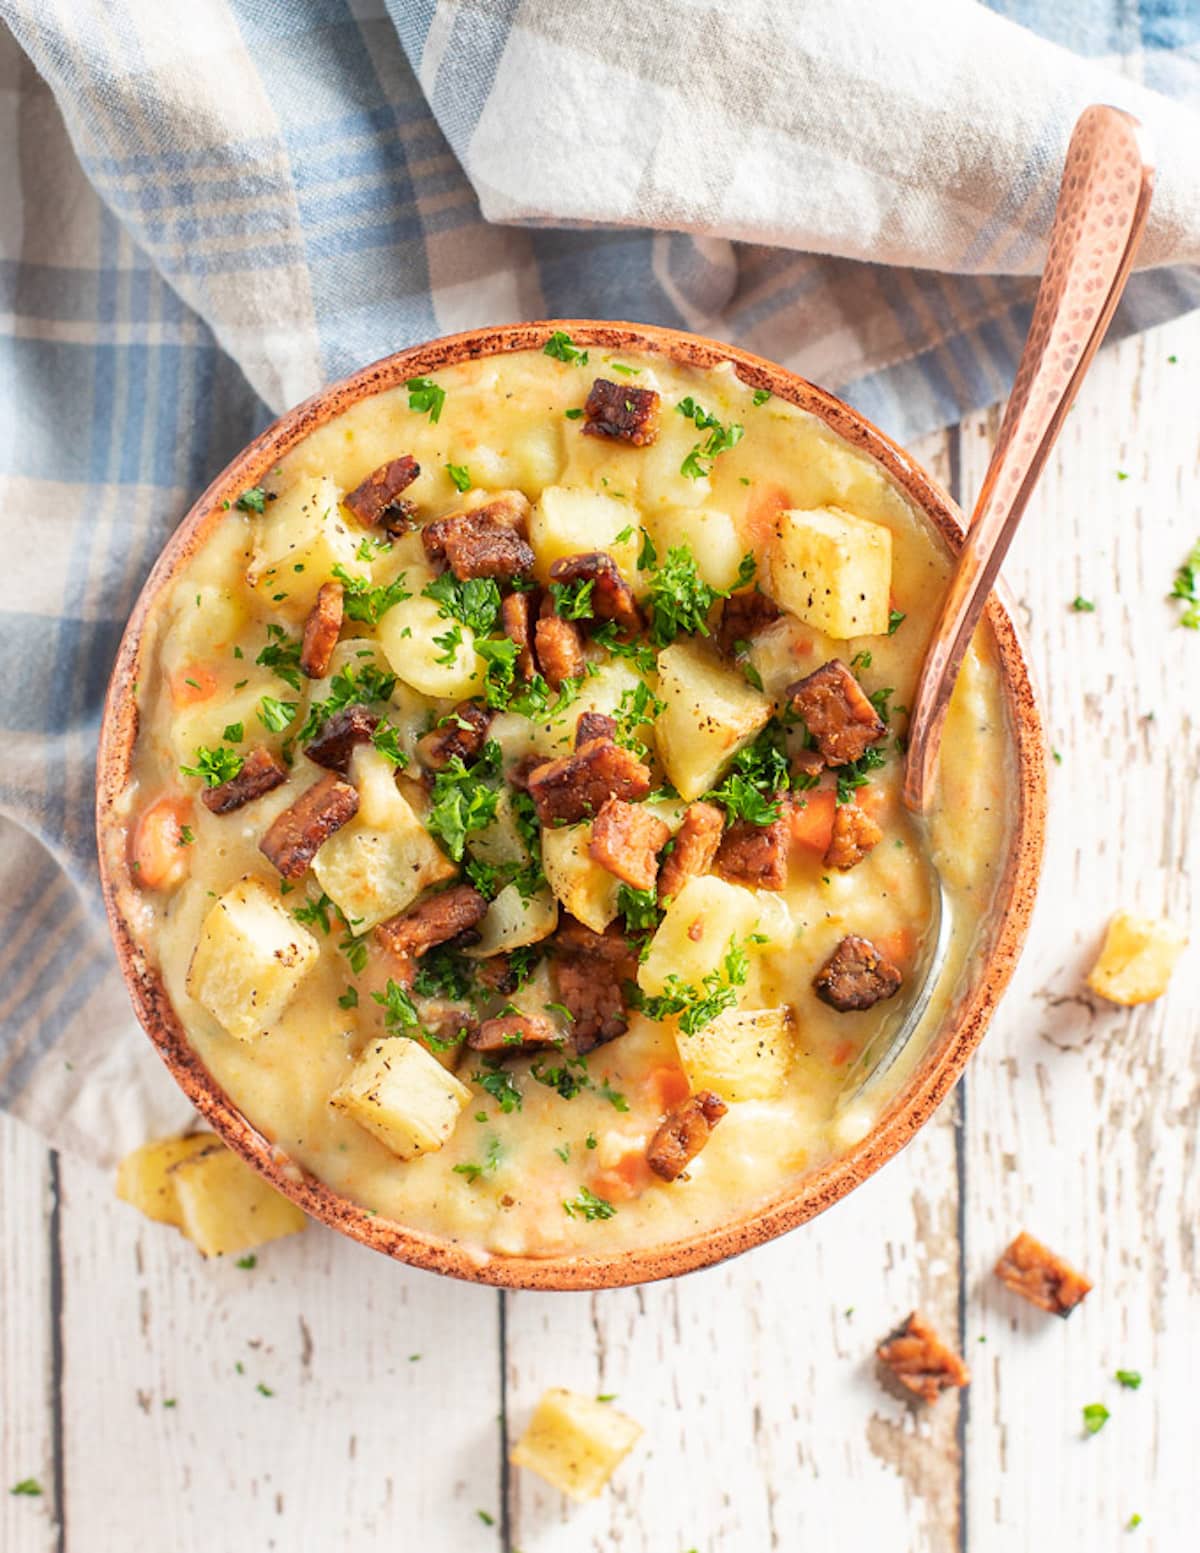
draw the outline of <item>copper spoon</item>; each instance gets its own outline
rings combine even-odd
[[[1108,105],[1091,105],[1078,118],[1068,147],[1045,265],[1028,334],[999,433],[950,586],[924,662],[910,717],[902,799],[929,843],[929,813],[936,787],[937,758],[949,702],[964,656],[1020,520],[1082,380],[1106,332],[1129,277],[1148,214],[1154,179],[1154,159],[1148,136],[1135,117]],[[944,969],[952,928],[951,901],[933,862],[933,917],[913,980],[918,990],[897,1021],[890,1021],[866,1047],[849,1072],[839,1099],[839,1109],[875,1090],[905,1050],[924,1016]]]

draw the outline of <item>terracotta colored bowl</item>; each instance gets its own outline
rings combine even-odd
[[[963,517],[949,496],[893,442],[839,399],[790,372],[741,350],[681,332],[648,326],[567,319],[469,331],[392,355],[317,395],[282,417],[234,460],[206,491],[170,539],[142,590],[124,634],[109,688],[100,737],[97,804],[100,865],[107,910],[120,962],[139,1020],[187,1096],[225,1141],[306,1212],[371,1247],[416,1266],[478,1282],[544,1289],[579,1289],[626,1285],[681,1274],[745,1251],[808,1220],[846,1195],[913,1138],[954,1084],[979,1040],[1015,966],[1031,913],[1042,855],[1045,812],[1045,747],[1034,691],[1009,610],[994,596],[985,617],[997,645],[1016,758],[1012,841],[974,979],[906,1083],[863,1141],[844,1155],[714,1230],[659,1246],[605,1256],[492,1257],[367,1212],[291,1162],[249,1123],[195,1054],[156,971],[130,934],[129,917],[137,904],[126,866],[127,830],[118,802],[128,783],[139,722],[133,687],[143,672],[144,628],[160,594],[221,521],[224,505],[261,480],[300,440],[354,403],[456,362],[543,346],[553,329],[565,329],[581,345],[654,354],[704,369],[730,361],[740,379],[817,415],[845,440],[872,456],[956,552],[961,543]]]

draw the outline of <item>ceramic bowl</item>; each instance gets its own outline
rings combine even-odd
[[[260,1134],[206,1070],[191,1046],[156,971],[130,934],[129,915],[136,908],[123,861],[128,838],[118,802],[129,778],[139,719],[133,689],[142,671],[144,627],[163,591],[221,521],[224,505],[263,478],[303,437],[364,398],[457,362],[542,347],[554,329],[565,329],[577,344],[621,352],[638,351],[703,368],[731,362],[739,378],[820,417],[841,437],[872,457],[956,552],[961,543],[964,518],[947,493],[897,445],[837,397],[770,362],[719,342],[664,328],[583,320],[558,320],[467,331],[394,354],[314,396],[276,421],[219,475],[172,535],[140,594],[121,643],[109,688],[99,740],[97,822],[104,897],[118,957],[138,1018],[185,1094],[227,1143],[305,1211],[364,1244],[410,1264],[451,1276],[509,1287],[573,1289],[621,1286],[681,1274],[738,1254],[800,1225],[847,1195],[912,1139],[951,1089],[980,1039],[1014,969],[1029,920],[1041,864],[1045,815],[1046,751],[1035,694],[1011,613],[999,596],[989,602],[985,623],[996,643],[1015,752],[1011,848],[969,984],[907,1080],[865,1138],[848,1152],[712,1231],[650,1248],[598,1256],[494,1257],[369,1213],[295,1165]]]

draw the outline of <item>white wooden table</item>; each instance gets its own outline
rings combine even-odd
[[[183,1241],[112,1200],[110,1181],[7,1121],[0,1126],[0,1488],[35,1476],[44,1497],[0,1495],[2,1553],[219,1553],[239,1549],[358,1553],[413,1548],[425,1553],[765,1553],[915,1553],[1195,1549],[1200,1541],[1196,1419],[1200,1403],[1200,975],[1188,955],[1166,1000],[1133,1012],[1098,1006],[1079,980],[1110,910],[1122,904],[1193,921],[1200,634],[1180,629],[1163,595],[1200,529],[1200,315],[1108,351],[1097,364],[1007,568],[1042,684],[1055,748],[1049,856],[1030,946],[997,1020],[954,1098],[900,1158],[824,1218],[734,1263],[669,1284],[597,1295],[511,1295],[455,1284],[390,1263],[320,1228],[263,1250],[254,1271],[203,1263]],[[597,1504],[575,1509],[504,1461],[538,1394],[550,1383],[611,1394],[647,1428],[644,1442]],[[975,1375],[968,1392],[913,1410],[880,1391],[871,1364],[875,1341],[915,1305],[959,1343]],[[997,1251],[1023,1226],[1080,1263],[1096,1290],[1067,1323],[1020,1305],[989,1277]],[[961,493],[978,489],[996,419],[983,415],[917,450]],[[1083,1437],[1080,1407],[1100,1400],[1112,1413],[1099,1435]],[[1141,1390],[1121,1390],[1115,1368],[1141,1370]],[[1076,594],[1096,602],[1094,614],[1070,609]]]

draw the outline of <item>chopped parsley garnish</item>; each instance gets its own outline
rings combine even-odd
[[[878,745],[869,747],[857,761],[836,768],[837,784],[837,803],[842,804],[850,802],[858,789],[868,784],[870,772],[878,769],[886,764],[886,757],[882,749]]]
[[[906,613],[892,608],[889,612],[889,617],[887,635],[893,636],[906,617]]]
[[[618,1212],[613,1205],[604,1199],[599,1197],[586,1186],[581,1187],[575,1198],[569,1201],[563,1200],[563,1208],[569,1217],[590,1221],[611,1219]]]
[[[883,723],[889,724],[891,712],[890,699],[895,693],[895,689],[891,687],[879,689],[869,694],[868,698]],[[897,707],[898,711],[904,710]]]
[[[511,1075],[507,1071],[500,1069],[483,1069],[472,1074],[472,1079],[497,1103],[504,1114],[509,1114],[522,1108],[522,1095]]]
[[[587,349],[581,350],[574,346],[569,335],[564,331],[554,331],[543,348],[543,354],[567,363],[585,366],[589,363]]]
[[[357,988],[353,986],[349,986],[341,996],[337,1000],[340,1007],[347,1010],[358,1007],[359,1001]]]
[[[618,888],[617,907],[625,922],[626,932],[639,933],[657,928],[661,915],[655,892],[651,890],[640,890],[623,883]]]
[[[273,697],[264,695],[258,704],[257,713],[259,720],[269,731],[277,733],[285,730],[294,720],[299,703],[279,700]]]
[[[524,716],[535,722],[549,721],[557,717],[579,697],[586,676],[563,679],[555,696],[542,675],[535,675],[510,702],[509,710]]]
[[[361,937],[355,935],[349,923],[342,917],[343,924],[347,930],[345,935],[338,943],[338,949],[346,958],[353,974],[358,975],[366,968],[368,957],[368,950],[365,936]]]
[[[604,648],[614,656],[626,659],[641,673],[654,673],[657,665],[657,656],[653,648],[643,643],[626,643],[619,639],[620,629],[615,621],[606,622],[591,636],[594,643]]]
[[[425,826],[441,842],[451,858],[458,863],[462,861],[468,836],[485,828],[495,818],[499,797],[499,791],[488,782],[498,774],[500,767],[500,747],[490,739],[477,759],[469,769],[460,756],[453,756],[434,779],[431,803]]]
[[[1095,612],[1096,606],[1094,602],[1086,599],[1077,594],[1071,603],[1071,609],[1076,612],[1085,613]]]
[[[870,650],[864,649],[855,654],[851,659],[850,666],[851,670],[857,674],[861,670],[870,668],[873,661],[873,656]]]
[[[257,657],[256,664],[270,669],[298,693],[302,687],[299,665],[301,639],[289,637],[282,627],[276,624],[267,624],[266,629],[268,641]]]
[[[754,392],[752,402],[755,407],[760,406],[772,397],[770,389],[760,388]]]
[[[327,935],[330,930],[330,911],[337,912],[334,901],[323,891],[317,901],[309,900],[302,906],[294,908],[292,912],[297,921],[309,926],[318,927]]]
[[[1143,1377],[1139,1371],[1125,1369],[1118,1369],[1115,1373],[1115,1378],[1124,1388],[1135,1390],[1141,1387]]]
[[[1197,586],[1200,569],[1200,541],[1197,541],[1177,571],[1169,597],[1182,602],[1186,606],[1178,616],[1180,626],[1194,630],[1200,629],[1200,593]]]
[[[751,745],[740,751],[735,757],[730,770],[719,787],[706,794],[705,798],[724,806],[729,823],[740,818],[761,827],[769,826],[781,817],[776,795],[787,791],[790,784],[790,767],[784,744],[783,726],[773,719]]]
[[[688,396],[676,406],[678,412],[694,422],[698,430],[708,430],[710,434],[704,442],[696,444],[684,460],[680,472],[686,477],[694,479],[706,478],[711,472],[713,463],[718,455],[735,447],[744,434],[744,426],[731,422],[727,427]]]
[[[393,765],[399,769],[405,769],[410,763],[409,756],[400,749],[398,732],[384,719],[377,726],[372,736],[373,747]]]
[[[669,549],[665,562],[651,576],[649,593],[650,621],[650,638],[655,647],[666,647],[682,632],[708,636],[707,615],[716,599],[729,597],[729,590],[712,587],[700,577],[694,555],[686,544]],[[743,586],[753,578],[756,567],[752,553],[743,557],[735,587]]]
[[[737,988],[745,984],[748,976],[749,962],[745,949],[731,936],[722,964],[703,976],[701,989],[683,982],[673,972],[665,980],[663,993],[651,997],[637,991],[633,1002],[650,1017],[659,1020],[679,1015],[679,1029],[686,1035],[693,1035],[737,1002]]]
[[[501,1143],[498,1137],[493,1136],[489,1141],[483,1164],[461,1163],[452,1167],[454,1172],[463,1176],[472,1184],[482,1176],[494,1174],[501,1158]]]
[[[649,532],[643,527],[641,531],[641,538],[637,564],[638,570],[647,570],[657,566],[657,552]]]
[[[467,626],[478,637],[485,637],[492,630],[500,611],[501,598],[497,582],[491,578],[473,578],[461,581],[449,570],[431,581],[423,590],[423,595],[438,603],[444,618],[452,618]]]
[[[418,961],[412,989],[421,998],[438,998],[460,1002],[471,999],[477,990],[474,964],[457,951],[442,944],[429,950]]]
[[[222,740],[232,743],[242,742],[244,735],[244,726],[242,722],[237,722],[226,725],[222,734]]]
[[[191,827],[185,824],[180,827],[179,839],[177,845],[181,847],[193,844],[195,840],[195,835]]]
[[[515,682],[517,661],[520,655],[520,649],[517,643],[507,638],[476,640],[476,651],[485,663],[484,699],[489,708],[503,710],[507,708],[513,693]]]
[[[391,582],[372,587],[366,580],[349,573],[340,563],[333,567],[333,574],[343,585],[343,605],[346,616],[352,620],[374,626],[387,611],[400,602],[412,596],[406,585],[406,573],[401,573]]]
[[[328,718],[352,704],[368,704],[389,699],[396,685],[396,676],[381,670],[373,663],[368,663],[357,669],[352,665],[348,665],[337,673],[330,682],[330,695],[323,701],[312,704],[298,737],[303,742],[312,737]]]
[[[553,1090],[564,1100],[570,1100],[583,1091],[592,1087],[585,1060],[581,1057],[568,1056],[560,1064],[550,1065],[543,1059],[534,1060],[529,1074],[539,1083]]]
[[[595,584],[594,579],[581,579],[563,584],[552,582],[549,587],[555,613],[565,620],[593,619],[592,598]]]
[[[1083,1424],[1085,1431],[1088,1435],[1094,1435],[1102,1429],[1110,1416],[1109,1410],[1101,1403],[1094,1403],[1083,1406],[1082,1410]]]
[[[264,513],[266,498],[266,494],[262,487],[255,486],[247,489],[240,494],[234,504],[237,510],[259,514]]]
[[[645,743],[635,736],[638,729],[653,721],[666,707],[666,703],[654,694],[643,680],[635,686],[626,688],[622,693],[619,704],[613,713],[617,726],[615,742],[632,750],[639,755],[644,755],[648,752]]]
[[[389,977],[384,993],[372,992],[372,999],[385,1009],[385,1023],[389,1029],[407,1033],[420,1028],[420,1018],[414,1002],[406,989]]]
[[[197,748],[194,766],[181,765],[180,769],[183,774],[200,778],[210,787],[216,787],[236,777],[242,770],[245,758],[237,752],[221,745],[211,749],[203,746]]]
[[[469,468],[464,465],[456,465],[452,463],[446,463],[444,467],[457,489],[461,493],[468,491],[472,483]]]
[[[582,408],[575,407],[566,410],[564,413],[565,418],[572,420],[577,420],[583,417],[584,413]]]
[[[387,538],[366,536],[360,542],[355,553],[356,559],[360,561],[371,562],[380,554],[390,549],[390,542]]]
[[[406,385],[409,395],[409,409],[417,413],[428,414],[431,423],[435,424],[439,421],[446,395],[444,389],[428,378],[417,377],[407,380]]]

